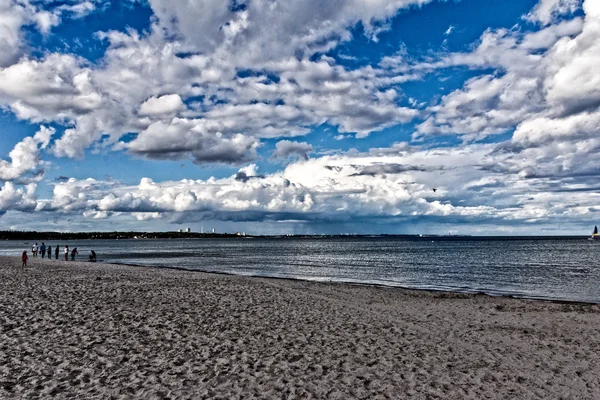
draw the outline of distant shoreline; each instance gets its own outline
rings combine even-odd
[[[439,239],[462,240],[534,240],[569,239],[573,240],[586,239],[587,235],[569,235],[559,236],[555,235],[541,236],[526,236],[522,235],[514,236],[491,236],[457,235],[407,234],[363,234],[297,235],[248,235],[244,233],[216,233],[182,232],[169,231],[165,232],[122,232],[118,231],[108,232],[72,232],[0,231],[0,240],[32,240],[36,241],[47,240],[80,240],[153,239],[217,239],[230,238],[234,239],[255,238],[338,238],[398,238],[424,240],[435,238]]]

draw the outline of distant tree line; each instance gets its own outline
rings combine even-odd
[[[212,238],[235,237],[240,237],[236,234],[226,234],[183,232],[89,232],[48,232],[26,231],[0,231],[0,240],[79,240],[102,239],[169,239],[198,238]]]
[[[111,232],[52,232],[18,231],[0,231],[0,240],[16,240],[37,241],[66,240],[121,239],[178,239],[201,238],[242,238],[247,237],[262,238],[292,238],[296,239],[335,238],[347,239],[352,238],[371,238],[375,240],[379,238],[402,238],[416,240],[429,240],[433,239],[456,240],[524,240],[571,239],[581,240],[583,236],[480,236],[458,235],[424,235],[386,234],[372,235],[350,234],[323,234],[312,235],[308,234],[268,235],[251,235],[245,236],[239,233],[214,233],[184,232]]]

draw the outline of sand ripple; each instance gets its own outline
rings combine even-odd
[[[170,270],[70,262],[36,260],[24,271],[16,258],[0,257],[0,398],[212,398],[383,399],[387,398],[448,399],[539,398],[600,399],[599,335],[600,309],[594,305],[566,304],[380,288],[239,277]]]

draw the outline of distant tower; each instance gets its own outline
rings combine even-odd
[[[212,228],[212,232],[214,235],[215,231],[215,228]]]
[[[191,232],[191,228],[187,227],[189,228],[186,228],[186,233],[190,233]]]

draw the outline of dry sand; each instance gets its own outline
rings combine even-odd
[[[162,269],[32,259],[28,268],[22,270],[18,257],[0,257],[0,398],[298,398],[359,398],[484,399],[503,398],[526,399],[600,399],[600,309],[597,305],[563,304],[469,295],[257,278],[250,278]]]

